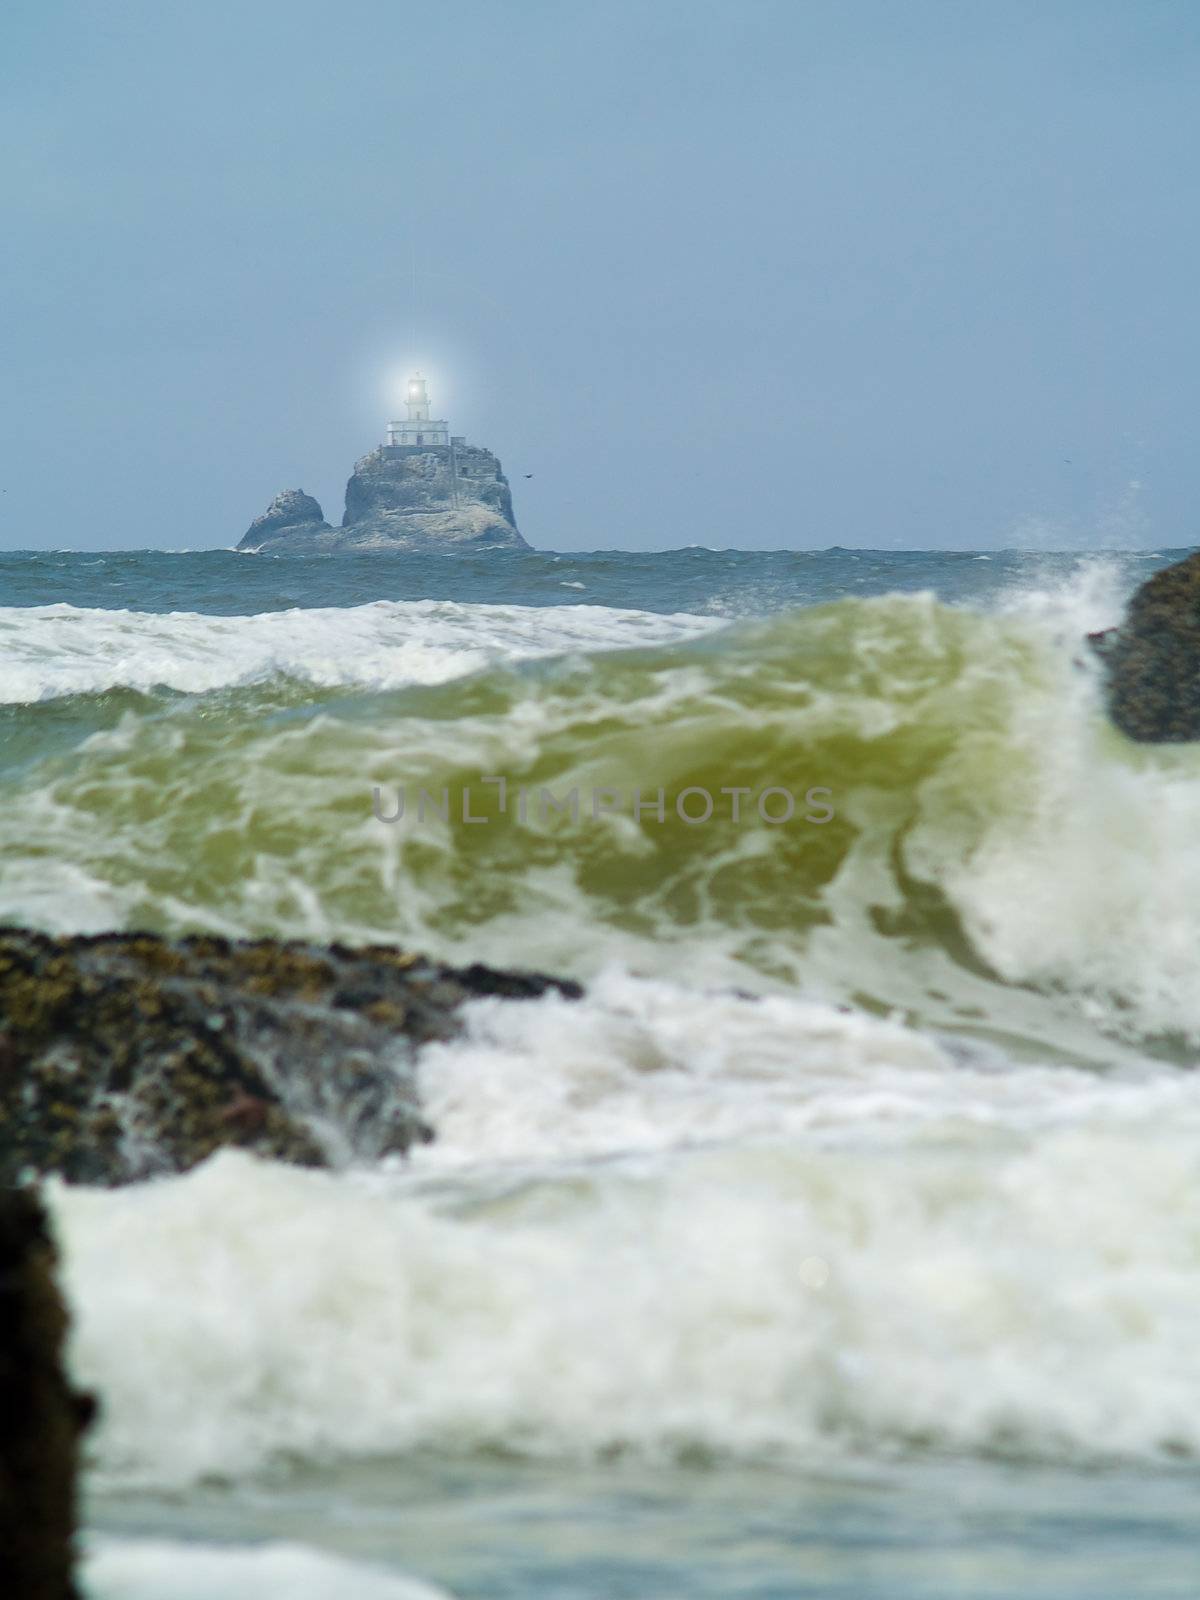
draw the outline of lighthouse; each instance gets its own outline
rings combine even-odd
[[[296,489],[277,496],[263,516],[255,519],[237,548],[245,550],[282,549],[317,552],[357,549],[488,549],[496,547],[528,548],[516,527],[509,484],[494,452],[450,433],[447,421],[433,418],[426,378],[417,370],[404,384],[405,418],[387,424],[385,441],[358,460],[346,489],[345,511],[339,528],[326,523],[318,502]]]
[[[394,448],[447,447],[451,444],[447,421],[430,419],[430,405],[426,379],[417,371],[406,383],[406,420],[388,423],[387,445]]]

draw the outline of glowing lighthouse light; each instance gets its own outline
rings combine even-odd
[[[391,422],[388,427],[387,446],[403,448],[444,447],[450,444],[448,421],[430,419],[430,406],[426,380],[418,371],[408,381],[406,388],[406,402],[407,416],[405,420]]]

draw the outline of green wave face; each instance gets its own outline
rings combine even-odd
[[[0,783],[0,915],[60,930],[128,926],[414,943],[439,953],[589,974],[608,961],[757,988],[784,981],[967,1030],[1058,1038],[1066,1050],[1125,1023],[1144,1033],[1197,1027],[1176,970],[1200,920],[1186,875],[1166,907],[1149,892],[1164,843],[1200,825],[1200,767],[1188,753],[1135,753],[1104,725],[1078,647],[1030,617],[981,616],[915,595],[802,610],[667,647],[529,663],[446,684],[373,694],[318,691],[286,681],[193,697],[114,695],[23,708],[10,714],[12,761]],[[791,821],[763,821],[756,798],[770,788],[795,797]],[[689,824],[674,809],[683,790],[692,816],[713,796],[713,817]],[[634,814],[634,791],[650,802],[663,789],[666,815]],[[373,788],[386,817],[405,793],[405,817],[391,824],[373,815]],[[579,815],[543,805],[543,789],[561,802],[576,790]],[[499,815],[499,790],[482,777],[506,779],[506,814]],[[735,822],[728,788],[745,790]],[[774,795],[764,805],[780,816],[787,797]]]

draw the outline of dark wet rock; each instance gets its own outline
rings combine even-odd
[[[1200,552],[1153,575],[1137,590],[1119,627],[1089,636],[1089,642],[1104,663],[1109,713],[1114,724],[1131,739],[1155,744],[1200,740]]]
[[[0,1570],[3,1594],[24,1600],[75,1600],[78,1593],[72,1579],[79,1438],[95,1409],[92,1399],[71,1390],[61,1363],[68,1319],[55,1280],[56,1253],[41,1202],[31,1190],[0,1191]]]
[[[421,1044],[455,1035],[461,1003],[477,996],[532,999],[552,989],[574,997],[578,987],[539,975],[446,967],[392,947],[351,948],[269,940],[238,942],[207,936],[170,940],[144,933],[57,938],[9,927],[0,931],[0,1182],[53,1172],[75,1181],[110,1185],[189,1168],[223,1146],[240,1146],[265,1156],[318,1167],[398,1152],[432,1136],[417,1106],[413,1057]]]
[[[238,549],[257,549],[273,543],[286,543],[298,538],[301,544],[323,532],[330,534],[334,532],[325,521],[322,509],[317,500],[298,489],[284,490],[275,496],[266,512],[254,520],[238,545]]]

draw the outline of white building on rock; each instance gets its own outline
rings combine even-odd
[[[387,441],[389,447],[448,447],[451,443],[446,420],[430,420],[430,405],[425,378],[418,371],[408,380],[406,394],[407,419],[402,421],[394,421],[388,424]]]

